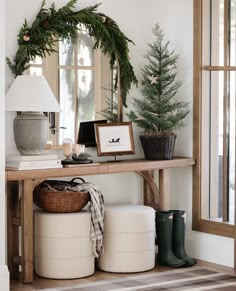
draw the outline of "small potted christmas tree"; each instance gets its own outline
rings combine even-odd
[[[141,92],[144,98],[140,99],[134,98],[134,107],[136,111],[131,110],[128,114],[129,119],[144,130],[140,135],[140,139],[144,151],[145,159],[152,160],[165,160],[172,159],[173,155],[176,137],[174,130],[182,126],[183,126],[183,119],[187,116],[190,111],[188,109],[188,103],[176,99],[176,94],[182,83],[181,81],[176,80],[177,72],[177,64],[178,56],[173,50],[169,51],[169,41],[164,41],[164,35],[158,24],[156,24],[153,32],[155,39],[153,43],[149,45],[149,49],[144,56],[148,63],[144,67],[142,70]]]

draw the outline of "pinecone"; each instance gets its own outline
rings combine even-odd
[[[42,27],[47,30],[50,28],[50,24],[48,20],[46,20],[42,23]]]
[[[106,17],[106,24],[108,25],[112,25],[114,21],[109,17]]]

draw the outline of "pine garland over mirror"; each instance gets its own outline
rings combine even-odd
[[[20,30],[18,36],[18,43],[19,47],[12,61],[7,57],[6,60],[8,65],[15,77],[22,74],[29,66],[30,61],[34,60],[38,56],[43,58],[47,55],[55,51],[54,46],[57,41],[63,39],[75,39],[79,28],[83,26],[88,30],[90,36],[94,38],[95,42],[94,49],[100,48],[103,53],[109,57],[111,66],[118,60],[120,68],[120,88],[123,105],[126,106],[126,97],[132,84],[137,84],[137,80],[129,59],[129,51],[128,44],[133,42],[125,36],[115,21],[104,14],[97,12],[98,4],[82,9],[78,11],[74,11],[77,0],[71,0],[64,6],[56,11],[54,2],[47,10],[45,7],[45,0],[43,0],[41,7],[36,17],[31,26],[30,26],[26,19]]]

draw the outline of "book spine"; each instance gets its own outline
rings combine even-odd
[[[40,161],[20,161],[16,162],[12,161],[6,161],[6,166],[13,166],[17,167],[24,166],[46,166],[61,165],[61,160],[44,160]]]
[[[58,155],[56,154],[48,154],[46,155],[39,155],[29,156],[13,155],[8,155],[6,158],[7,161],[17,162],[24,161],[34,161],[51,160],[56,160],[58,159]]]
[[[45,169],[49,169],[62,168],[62,165],[55,165],[53,166],[22,166],[18,167],[12,166],[6,166],[6,170],[30,170]]]

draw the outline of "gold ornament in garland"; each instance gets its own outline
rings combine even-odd
[[[75,4],[78,0],[71,0],[64,6],[56,11],[54,2],[49,9],[45,9],[45,0],[43,0],[40,10],[37,15],[31,26],[25,21],[18,34],[18,43],[19,47],[13,60],[6,58],[7,63],[15,77],[22,74],[29,66],[30,61],[34,60],[38,56],[43,58],[55,51],[54,46],[57,41],[63,39],[75,39],[79,28],[82,24],[88,31],[90,36],[94,38],[95,42],[94,49],[100,48],[103,53],[109,57],[111,66],[117,61],[119,69],[118,74],[119,84],[116,84],[119,88],[122,101],[124,106],[126,106],[126,97],[132,84],[137,84],[137,80],[130,62],[128,52],[129,54],[128,44],[133,42],[125,36],[114,20],[104,14],[96,12],[99,4],[87,7],[78,11],[74,11]]]

